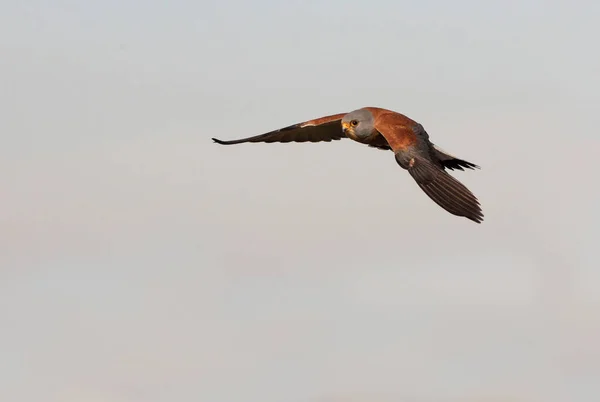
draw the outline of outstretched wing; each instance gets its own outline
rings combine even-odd
[[[376,128],[391,146],[398,164],[409,172],[411,176],[430,199],[451,214],[464,217],[478,223],[483,222],[483,214],[478,200],[466,187],[444,170],[444,166],[439,166],[439,160],[433,158],[430,152],[431,148],[428,138],[422,127],[404,116],[391,114],[382,116],[376,123]]]
[[[461,183],[444,170],[426,159],[418,156],[412,158],[408,161],[409,166],[407,170],[422,190],[437,204],[451,214],[464,217],[477,223],[481,223],[484,218],[479,202],[475,196]],[[395,155],[397,160],[404,158],[400,153]]]
[[[226,141],[213,138],[213,141],[219,144],[228,145],[250,142],[254,143],[259,142],[269,143],[278,142],[282,143],[293,142],[329,142],[333,140],[339,140],[346,137],[342,129],[341,120],[346,113],[341,113],[320,118],[296,124],[275,130],[264,134],[235,140]]]

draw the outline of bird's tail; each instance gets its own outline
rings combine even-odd
[[[456,157],[443,150],[435,144],[432,144],[433,150],[435,156],[445,168],[452,170],[465,170],[462,168],[473,169],[479,169],[480,167],[473,163]]]
[[[461,183],[444,170],[425,159],[421,158],[416,158],[411,161],[408,171],[419,186],[429,197],[441,207],[450,213],[459,216],[465,217],[477,223],[483,222],[483,214],[479,202],[475,196]]]

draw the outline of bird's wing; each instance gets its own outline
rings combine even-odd
[[[381,135],[385,137],[394,152],[397,163],[408,172],[422,190],[437,204],[451,214],[464,217],[478,223],[483,222],[483,214],[478,200],[466,187],[448,173],[440,166],[432,160],[429,151],[429,146],[418,133],[419,129],[411,120],[401,115],[396,116],[390,115],[390,117],[381,118],[376,120],[376,128]]]
[[[256,143],[257,142],[271,143],[276,142],[284,143],[291,142],[329,142],[333,140],[339,140],[346,137],[342,129],[341,120],[346,113],[340,113],[315,119],[292,125],[259,135],[235,140],[225,141],[214,138],[212,138],[214,142],[225,145],[236,144],[250,142]]]
[[[451,214],[464,217],[478,223],[483,222],[483,215],[479,201],[466,187],[447,172],[433,163],[429,159],[418,156],[412,156],[408,161],[408,171],[421,189],[437,204]],[[396,154],[396,159],[406,163],[406,156],[401,152]]]

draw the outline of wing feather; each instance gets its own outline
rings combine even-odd
[[[260,135],[228,141],[212,138],[213,141],[219,144],[226,145],[245,143],[256,143],[260,142],[269,143],[280,142],[278,143],[299,142],[329,142],[333,140],[339,140],[346,137],[342,129],[341,120],[346,113],[340,113],[292,125],[268,132]]]
[[[417,156],[413,157],[400,153],[395,156],[399,164],[406,165],[404,162],[408,156],[411,158],[407,170],[422,190],[437,204],[451,214],[464,217],[477,223],[482,223],[484,216],[480,204],[476,196],[461,183],[441,168],[424,158]]]
[[[431,153],[432,149],[436,150],[429,141],[429,137],[421,125],[401,115],[386,114],[382,116],[376,123],[376,129],[385,137],[395,154],[395,158],[399,165],[407,171],[426,195],[439,206],[451,214],[464,217],[477,223],[481,223],[484,217],[479,201],[469,189],[443,169],[448,166],[441,164],[437,156]],[[452,156],[448,155],[448,159],[455,160]],[[461,162],[460,166],[469,166]]]

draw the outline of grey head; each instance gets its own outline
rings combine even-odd
[[[342,119],[342,127],[346,135],[350,138],[360,142],[361,141],[368,140],[375,132],[375,119],[371,111],[365,108],[363,108],[351,112],[345,115]]]

